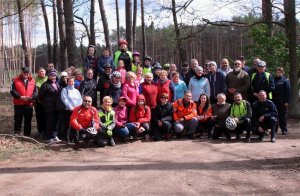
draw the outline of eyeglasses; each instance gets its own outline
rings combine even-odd
[[[91,103],[93,101],[87,100],[82,100],[87,103]]]
[[[169,99],[166,97],[161,97],[161,99]]]

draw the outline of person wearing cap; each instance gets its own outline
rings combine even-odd
[[[159,79],[159,74],[162,69],[162,67],[160,63],[158,62],[154,62],[152,65],[152,71],[153,77],[153,81],[157,83]]]
[[[67,80],[69,76],[68,76],[67,72],[63,71],[62,73],[61,71],[61,77],[57,80],[59,80],[59,84],[61,87],[62,88],[68,87],[67,86]]]
[[[244,56],[241,56],[237,59],[241,61],[242,66],[242,70],[248,73],[249,74],[251,69],[246,65],[246,61]]]
[[[104,72],[102,76],[98,78],[97,91],[101,92],[100,93],[100,101],[102,105],[102,101],[105,96],[109,96],[110,94],[109,90],[111,78],[112,70],[113,69],[111,65],[107,63],[107,64],[104,65]]]
[[[102,54],[98,58],[97,66],[97,70],[99,74],[99,77],[101,77],[104,72],[104,65],[106,64],[110,64],[113,68],[114,66],[113,58],[112,58],[110,49],[107,47],[106,47],[102,50]]]
[[[57,80],[57,76],[58,74],[56,70],[54,69],[55,70],[51,70],[48,74],[48,80],[44,83],[42,85],[40,89],[39,96],[40,101],[43,103],[46,115],[46,130],[45,135],[46,143],[50,144],[56,142],[60,142],[61,140],[57,137],[58,131],[58,123],[59,111],[57,108],[57,103],[60,97],[61,89],[61,88]]]
[[[246,99],[247,99],[247,93],[248,89],[250,86],[250,80],[249,76],[247,72],[242,70],[242,63],[240,60],[236,60],[234,63],[233,71],[227,74],[225,78],[226,87],[227,91],[226,92],[227,102],[229,103],[233,103],[234,101],[234,94],[237,92],[241,93],[243,98]]]
[[[184,61],[182,64],[182,65],[180,73],[180,80],[184,81],[187,86],[190,78],[188,78],[189,68],[188,62]]]
[[[233,71],[230,67],[229,60],[226,58],[222,58],[224,59],[221,59],[219,70],[219,71],[223,73],[225,77],[229,72]]]
[[[251,76],[251,95],[250,102],[253,103],[258,100],[258,95],[259,91],[264,90],[267,94],[267,98],[269,99],[273,99],[272,92],[275,88],[274,78],[273,77],[270,73],[266,71],[266,65],[265,61],[260,60],[257,64],[257,73],[253,73]]]
[[[197,103],[201,94],[205,93],[206,94],[210,97],[210,85],[208,79],[202,75],[203,73],[203,68],[200,66],[196,66],[195,69],[196,75],[191,78],[189,84],[188,88],[192,93],[192,100]]]
[[[170,69],[170,63],[165,63],[163,66],[163,70],[166,70],[168,73]]]
[[[98,60],[96,54],[96,47],[93,45],[89,45],[87,48],[87,55],[85,59],[84,58],[83,67],[84,73],[89,69],[91,68],[92,69],[94,73],[93,74],[94,79],[97,79],[98,73],[97,66],[97,62]]]
[[[274,80],[275,84],[275,89],[273,92],[273,101],[278,111],[278,123],[276,127],[276,133],[277,131],[279,126],[283,135],[287,134],[288,129],[287,128],[287,116],[286,118],[288,108],[291,91],[290,82],[285,76],[284,78],[284,71],[283,67],[277,67]]]
[[[22,67],[22,71],[20,75],[13,79],[10,92],[13,98],[14,108],[14,133],[17,134],[21,134],[21,128],[23,119],[24,117],[24,135],[29,137],[31,133],[31,124],[33,113],[33,103],[34,99],[36,99],[38,93],[35,81],[31,76],[30,72],[28,67]]]
[[[145,75],[147,73],[151,73],[152,71],[152,65],[151,67],[152,58],[150,56],[146,56],[144,57],[143,70],[143,75]]]
[[[92,106],[96,108],[97,108],[97,82],[94,78],[93,80],[93,71],[92,69],[88,69],[85,74],[85,78],[80,84],[79,90],[82,96],[83,97],[88,95],[89,96],[92,98]]]
[[[174,130],[178,137],[182,136],[182,135],[185,129],[189,132],[187,133],[189,138],[192,139],[194,138],[194,134],[196,130],[198,125],[197,110],[196,104],[192,99],[192,93],[188,90],[185,94],[183,99],[179,99],[174,102],[173,106],[173,110]]]
[[[43,104],[40,101],[37,96],[34,107],[35,107],[36,119],[37,123],[37,127],[40,139],[41,138],[43,138],[44,132],[45,134],[46,122],[46,117]],[[39,93],[41,87],[43,83],[47,81],[48,77],[46,76],[46,72],[45,68],[41,67],[38,69],[38,73],[35,79],[37,88]]]
[[[126,71],[131,71],[131,63],[133,59],[132,54],[129,50],[128,52],[128,44],[126,40],[122,39],[120,39],[118,45],[119,43],[119,50],[115,52],[114,57],[114,65],[117,66],[120,59],[124,61]]]
[[[136,73],[137,73],[137,68],[140,67],[141,67],[140,53],[138,51],[134,51],[133,54],[133,58],[131,70]]]
[[[171,134],[172,124],[173,120],[172,117],[173,113],[173,109],[172,105],[168,100],[169,97],[168,94],[164,93],[160,95],[160,104],[157,105],[153,112],[154,113],[152,119],[153,130],[154,138],[155,141],[159,141],[163,138],[162,137],[166,139],[166,140],[170,140],[172,135]]]
[[[217,103],[217,95],[220,93],[225,93],[225,87],[226,89],[225,82],[225,77],[223,73],[218,70],[217,65],[215,61],[211,61],[206,64],[208,64],[209,72],[206,76],[209,82],[210,86],[210,100],[211,104],[213,104]]]

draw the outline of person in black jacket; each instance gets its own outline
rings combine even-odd
[[[287,134],[287,120],[286,116],[287,114],[288,104],[290,97],[291,89],[289,80],[283,76],[284,74],[284,70],[281,66],[276,69],[276,76],[274,80],[275,84],[275,89],[273,92],[273,101],[278,111],[278,123],[276,127],[276,133],[278,129],[278,124],[280,128],[283,135]]]
[[[112,72],[112,66],[108,63],[104,65],[104,72],[98,80],[97,89],[100,93],[100,101],[102,105],[103,98],[110,95],[110,84]]]
[[[42,85],[40,89],[39,96],[40,101],[41,101],[44,106],[45,111],[46,115],[46,127],[45,134],[46,143],[51,143],[58,142],[62,141],[57,137],[58,131],[58,122],[59,112],[57,109],[57,103],[60,98],[61,87],[59,85],[57,79],[57,72],[54,68],[54,70],[51,70],[48,74],[48,80],[44,83]]]
[[[253,115],[252,119],[254,127],[258,130],[260,136],[259,137],[260,141],[263,141],[265,131],[270,128],[271,130],[271,142],[275,142],[276,141],[275,134],[275,128],[276,126],[278,113],[275,105],[272,101],[268,100],[267,99],[267,95],[265,91],[261,90],[258,94],[258,101],[256,101],[253,105],[252,109]]]
[[[92,98],[92,106],[96,108],[97,108],[97,93],[96,89],[97,87],[97,83],[93,76],[93,71],[92,69],[88,69],[86,72],[86,75],[84,80],[80,83],[80,87],[79,90],[82,96],[82,97],[87,96],[93,97]]]
[[[170,140],[171,139],[172,119],[173,109],[172,105],[168,102],[169,96],[168,94],[164,93],[162,93],[160,97],[160,104],[156,106],[155,110],[154,108],[154,113],[152,121],[153,125],[154,136],[154,140],[157,141],[161,140],[162,134],[166,140]]]

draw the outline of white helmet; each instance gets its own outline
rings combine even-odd
[[[95,129],[96,128],[90,127],[86,129],[87,132],[92,135],[96,135],[97,134],[97,130]]]
[[[230,117],[227,117],[225,122],[226,126],[227,129],[231,130],[235,130],[237,126],[237,124],[234,118]]]

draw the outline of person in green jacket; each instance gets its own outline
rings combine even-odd
[[[126,71],[131,71],[131,64],[133,59],[132,54],[129,50],[128,52],[128,45],[127,41],[122,39],[123,40],[119,40],[119,49],[121,50],[116,51],[114,55],[114,65],[116,69],[117,67],[119,59],[124,61]]]

